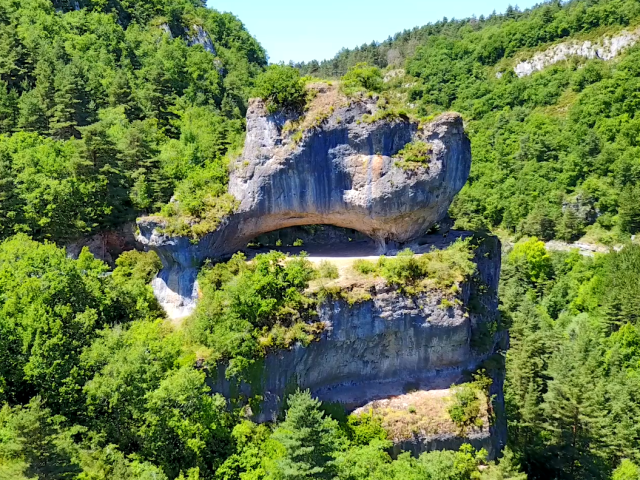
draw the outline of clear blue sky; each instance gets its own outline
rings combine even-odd
[[[510,3],[525,10],[542,0],[326,0],[305,1],[301,0],[208,0],[208,5],[216,10],[235,13],[267,51],[271,62],[321,60],[333,57],[342,47],[352,48],[374,40],[381,41],[400,31],[436,21],[444,17],[461,19],[474,15],[488,15],[494,10],[504,12]]]

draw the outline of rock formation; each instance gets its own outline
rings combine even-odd
[[[327,299],[318,307],[318,320],[325,323],[326,329],[321,339],[307,347],[297,346],[292,349],[268,355],[250,376],[255,379],[251,384],[236,384],[226,379],[223,366],[211,382],[212,388],[228,397],[239,391],[248,397],[260,395],[264,402],[253,412],[255,421],[269,421],[279,412],[286,395],[296,388],[309,389],[314,396],[326,402],[338,403],[351,410],[376,400],[392,397],[414,390],[445,389],[464,380],[465,374],[476,369],[497,350],[506,348],[504,333],[490,334],[497,321],[498,303],[497,294],[500,271],[500,242],[492,237],[482,240],[476,252],[477,275],[463,284],[456,305],[443,308],[444,293],[433,291],[413,296],[404,295],[384,284],[378,285],[371,299],[353,304],[339,299]],[[505,442],[505,424],[501,419],[486,430],[475,435],[473,439],[479,448],[491,446],[491,452],[497,452]],[[441,434],[436,437],[423,437],[407,443],[414,452],[463,442],[456,434]],[[502,380],[499,372],[494,377],[492,394],[502,398]],[[451,241],[471,234],[450,232]]]
[[[616,35],[611,37],[605,37],[598,42],[586,41],[582,42],[574,41],[561,43],[552,47],[545,51],[535,54],[531,59],[520,62],[513,68],[518,77],[522,77],[530,75],[537,71],[541,71],[546,67],[562,61],[565,61],[572,57],[581,57],[589,59],[595,59],[610,60],[618,56],[621,52],[637,43],[640,38],[640,28],[633,31],[623,31]]]
[[[262,100],[252,100],[247,115],[247,134],[243,156],[234,164],[228,188],[239,204],[235,212],[222,220],[218,228],[195,243],[189,238],[174,238],[163,233],[163,218],[140,219],[138,241],[158,253],[165,267],[153,284],[156,295],[172,318],[184,317],[194,310],[198,293],[196,281],[199,266],[207,259],[220,260],[245,247],[254,238],[280,229],[321,224],[356,230],[374,240],[379,254],[410,244],[423,252],[471,234],[455,232],[436,238],[423,237],[429,228],[443,219],[453,199],[466,182],[471,162],[470,146],[460,115],[447,112],[425,125],[378,109],[378,98],[349,101],[339,95],[336,87],[323,86],[305,116],[286,114],[269,115]],[[318,306],[318,319],[326,326],[321,339],[305,347],[298,345],[288,350],[271,353],[244,377],[254,381],[236,383],[226,378],[224,364],[209,378],[212,389],[232,398],[239,393],[262,400],[252,414],[256,421],[269,421],[279,412],[284,398],[295,387],[307,388],[323,401],[338,402],[349,409],[412,390],[445,389],[465,379],[466,372],[474,371],[497,350],[505,347],[506,337],[493,329],[497,324],[497,293],[500,265],[500,247],[497,239],[485,238],[476,251],[477,275],[461,285],[454,303],[450,301],[451,292],[426,291],[413,296],[405,295],[383,282],[372,287],[369,297],[350,303],[338,297],[325,298]],[[475,436],[477,445],[489,445],[494,453],[504,444],[504,419]],[[460,439],[448,433],[435,438],[430,435],[412,442],[413,451],[456,444]],[[429,152],[426,161],[403,166],[399,154],[409,144],[418,142]],[[501,406],[502,382],[499,368],[492,389]]]
[[[222,259],[237,251],[258,235],[279,229],[300,225],[324,224],[356,229],[377,241],[381,251],[416,238],[424,233],[444,216],[455,196],[467,181],[471,163],[470,144],[465,134],[461,117],[453,113],[443,114],[428,124],[422,125],[403,117],[375,120],[378,109],[375,99],[339,103],[333,97],[331,107],[315,116],[313,126],[305,127],[313,112],[302,118],[293,115],[268,115],[261,100],[252,100],[247,115],[247,135],[243,154],[230,176],[229,192],[234,195],[239,204],[237,211],[223,220],[217,230],[203,237],[195,244],[188,238],[173,238],[162,233],[163,220],[152,217],[139,220],[139,242],[158,253],[166,267],[153,285],[160,300],[174,316],[183,316],[192,312],[195,272],[205,259]],[[425,142],[431,149],[428,167],[402,169],[394,156],[413,140]],[[286,123],[302,125],[297,138],[285,128]],[[335,93],[335,88],[319,92],[320,102]]]

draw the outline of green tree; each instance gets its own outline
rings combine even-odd
[[[273,438],[283,445],[285,452],[283,458],[276,461],[274,474],[284,479],[298,480],[305,479],[332,479],[335,474],[335,464],[334,457],[339,447],[338,425],[336,421],[325,416],[319,407],[321,402],[312,398],[308,391],[304,392],[299,391],[289,397],[286,418],[274,432]]]
[[[16,91],[10,90],[5,82],[0,81],[0,134],[4,134],[12,132],[16,125],[16,120],[18,97]]]
[[[268,113],[275,113],[281,110],[288,109],[296,111],[301,111],[305,105],[306,101],[306,93],[304,83],[298,71],[292,67],[276,64],[268,67],[266,71],[257,78],[254,94],[266,101]]]
[[[630,460],[626,459],[621,462],[619,467],[613,472],[612,480],[636,480],[640,479],[640,468]]]
[[[600,427],[601,423],[603,390],[596,372],[600,356],[597,339],[584,322],[578,320],[570,338],[550,360],[548,372],[552,379],[548,383],[548,390],[545,394],[543,407],[546,419],[546,426],[551,436],[551,450],[555,459],[554,463],[559,475],[563,478],[574,478],[578,477],[597,478],[603,466],[600,442]]]
[[[380,69],[374,66],[369,66],[364,63],[360,63],[349,69],[349,71],[341,78],[341,88],[348,94],[353,94],[357,92],[370,91],[380,93],[384,87],[383,75]]]
[[[0,478],[56,480],[73,480],[81,470],[73,458],[73,449],[70,435],[73,431],[66,431],[62,426],[64,419],[53,415],[51,411],[44,407],[41,400],[36,397],[23,407],[19,406],[12,409],[5,405],[0,412],[0,471]]]
[[[164,378],[157,389],[147,394],[144,416],[144,423],[140,431],[142,443],[142,454],[147,458],[159,464],[170,477],[175,477],[182,471],[197,467],[203,475],[210,476],[222,463],[229,453],[230,429],[230,420],[226,411],[226,400],[220,395],[212,396],[205,382],[205,374],[190,367],[183,367]]]
[[[546,250],[544,243],[534,237],[523,242],[517,243],[509,254],[508,259],[513,264],[525,274],[527,279],[534,285],[539,285],[552,277],[553,273],[553,268],[550,256]]]
[[[622,230],[628,233],[633,234],[640,232],[640,186],[636,185],[629,185],[624,188],[620,196],[619,203],[619,211],[620,225]]]

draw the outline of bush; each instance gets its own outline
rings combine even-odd
[[[428,143],[420,141],[416,141],[407,144],[395,157],[407,162],[420,164],[428,166],[428,162],[434,148]]]
[[[268,112],[272,114],[284,110],[302,111],[306,103],[307,95],[303,81],[298,70],[288,66],[280,65],[271,65],[257,78],[254,93],[258,97],[263,99],[266,103]]]
[[[322,325],[314,322],[316,315],[316,301],[303,293],[316,273],[311,263],[303,256],[289,258],[284,254],[273,251],[267,254],[257,255],[251,262],[247,262],[243,254],[237,254],[228,262],[206,267],[199,274],[199,284],[202,290],[202,298],[193,317],[189,321],[188,330],[195,341],[203,344],[215,353],[210,361],[230,360],[229,375],[243,373],[254,361],[273,349],[288,348],[296,342],[307,344],[322,332]]]
[[[320,264],[318,268],[318,273],[320,278],[333,279],[337,279],[339,276],[339,272],[337,266],[329,261],[323,260]]]
[[[479,428],[484,424],[480,417],[481,411],[481,404],[479,396],[479,391],[474,384],[463,384],[453,388],[453,397],[452,404],[447,408],[451,419],[459,429],[461,435],[465,435],[467,429],[474,426]]]
[[[458,293],[457,285],[475,273],[475,265],[472,260],[473,250],[468,239],[463,241],[458,240],[451,246],[444,250],[435,250],[422,255],[416,255],[409,249],[402,251],[395,257],[389,257],[381,256],[377,263],[361,259],[354,262],[353,267],[356,272],[365,275],[374,275],[383,277],[388,283],[395,286],[404,293],[414,294],[429,288],[449,289],[450,293]]]
[[[384,87],[384,82],[381,70],[379,68],[369,66],[365,63],[360,63],[349,69],[347,73],[342,78],[342,82],[341,86],[342,90],[345,94],[350,95],[364,91],[370,91],[380,93]]]
[[[353,267],[356,272],[366,275],[370,275],[378,271],[375,263],[367,260],[359,259],[353,263]]]

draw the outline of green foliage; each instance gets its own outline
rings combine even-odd
[[[306,103],[307,95],[304,82],[300,75],[299,71],[289,66],[275,64],[277,65],[270,65],[262,74],[257,77],[254,95],[263,99],[266,103],[267,109],[269,113],[275,113],[284,110],[291,110],[297,112],[301,112]]]
[[[383,76],[381,70],[374,66],[369,66],[363,62],[350,68],[342,78],[340,86],[341,90],[348,95],[353,95],[357,93],[375,92],[380,93],[384,88]]]
[[[235,17],[205,8],[203,1],[177,0],[133,2],[129,0],[80,0],[76,2],[30,0],[23,2],[5,2],[2,7],[0,55],[5,59],[0,69],[0,135],[0,176],[0,239],[24,231],[36,238],[62,241],[133,220],[137,215],[156,212],[171,198],[174,188],[194,170],[206,178],[212,168],[223,173],[214,180],[226,187],[226,153],[242,144],[244,112],[254,80],[266,64],[266,54]],[[195,40],[208,35],[212,44]]]
[[[161,313],[155,303],[144,305],[145,298],[150,301],[153,297],[146,284],[135,280],[128,282],[119,273],[113,277],[105,276],[108,267],[96,259],[85,249],[77,260],[67,259],[65,251],[49,243],[39,244],[21,234],[0,244],[0,297],[4,300],[0,305],[0,328],[1,334],[0,377],[4,378],[4,395],[13,402],[23,402],[38,394],[48,406],[55,406],[60,411],[74,411],[82,401],[80,386],[86,374],[78,364],[81,351],[90,345],[98,330],[119,323],[124,323]]]
[[[380,257],[377,263],[366,260],[358,260],[354,262],[353,267],[355,271],[364,275],[374,275],[383,277],[388,283],[395,286],[405,293],[414,294],[429,288],[448,289],[450,293],[456,293],[460,283],[472,276],[475,272],[475,264],[471,261],[474,255],[470,240],[459,240],[445,250],[434,250],[426,254],[416,255],[409,249],[402,251],[395,257]]]
[[[61,425],[63,418],[53,416],[50,410],[44,408],[40,399],[34,398],[29,404],[23,407],[19,406],[14,409],[4,406],[0,412],[0,474],[2,478],[29,479],[37,478],[50,479],[74,479],[80,469],[72,457],[70,432],[66,432]]]
[[[257,358],[264,355],[272,349],[288,348],[297,341],[307,345],[322,329],[321,325],[313,323],[316,301],[303,294],[310,280],[316,276],[316,272],[311,264],[304,256],[289,258],[276,251],[258,255],[250,262],[246,262],[243,254],[236,254],[230,262],[203,268],[198,281],[204,293],[195,314],[190,320],[188,328],[192,338],[214,351],[210,361],[231,360],[227,375],[239,374]]]
[[[621,463],[619,467],[613,472],[612,480],[636,480],[640,478],[640,468],[628,459],[624,459]]]
[[[139,430],[142,441],[142,455],[155,461],[170,478],[176,477],[181,472],[195,466],[204,477],[210,477],[215,470],[229,453],[230,418],[226,411],[226,400],[219,395],[211,396],[209,387],[206,386],[204,373],[198,372],[191,367],[185,367],[173,372],[161,381],[157,389],[147,394],[143,427]]]
[[[352,444],[357,445],[364,446],[369,444],[375,440],[379,440],[383,441],[387,439],[387,433],[382,426],[380,419],[377,418],[372,414],[350,415],[347,420],[347,434]]]
[[[506,447],[500,460],[497,466],[489,469],[481,475],[481,480],[527,480],[527,474],[522,472],[520,466],[516,460],[514,455],[510,448]]]
[[[628,185],[623,191],[619,200],[619,210],[620,226],[623,231],[632,234],[640,233],[640,189],[638,185]]]
[[[511,348],[507,356],[507,377],[505,392],[511,447],[532,478],[608,478],[624,457],[637,462],[640,456],[636,439],[638,434],[637,422],[640,417],[638,370],[638,347],[639,343],[636,293],[640,252],[636,245],[628,245],[619,252],[600,256],[594,260],[574,254],[554,254],[546,261],[544,287],[528,281],[530,268],[522,265],[517,257],[509,255],[501,290],[505,320],[511,322]]]
[[[517,243],[509,254],[508,259],[515,269],[520,269],[532,285],[537,285],[544,282],[551,277],[552,265],[551,258],[543,242],[534,237],[525,241]]]
[[[139,444],[139,433],[147,407],[146,395],[156,390],[167,373],[179,365],[179,361],[183,352],[181,344],[176,336],[170,334],[170,329],[161,322],[134,322],[129,329],[115,328],[103,331],[82,356],[83,364],[95,374],[84,386],[86,397],[86,408],[93,430],[104,435],[126,452],[135,451]]]

